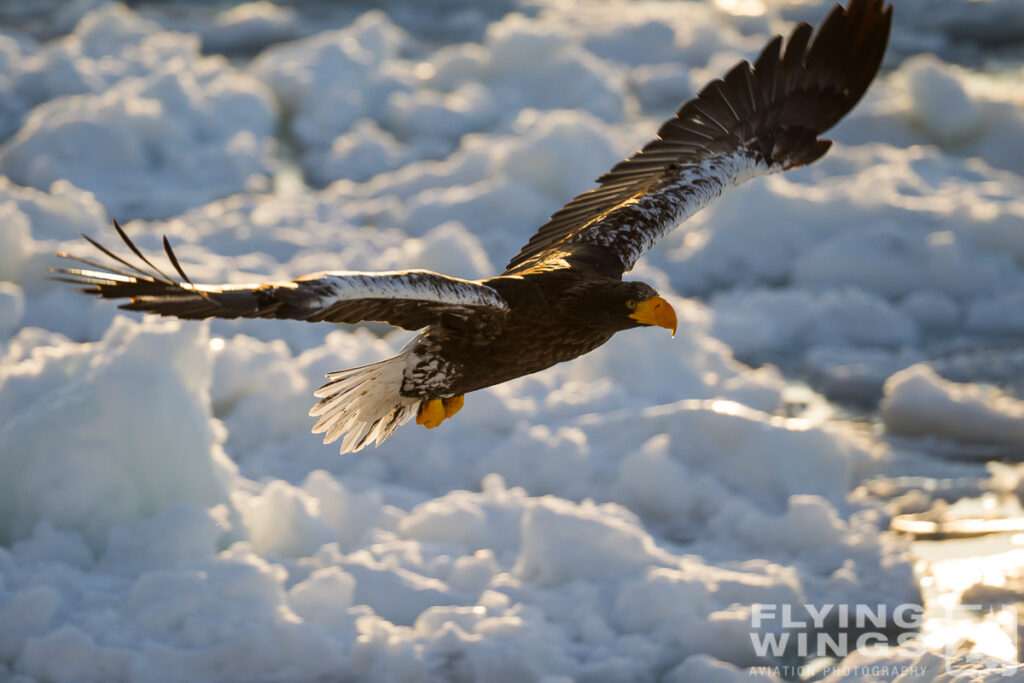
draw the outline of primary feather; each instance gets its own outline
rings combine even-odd
[[[58,255],[90,267],[55,269],[58,279],[82,286],[82,291],[106,298],[129,298],[121,309],[145,311],[187,319],[224,318],[271,318],[348,323],[383,321],[402,328],[418,330],[446,316],[466,318],[477,316],[501,316],[509,307],[496,291],[485,285],[424,270],[380,272],[332,271],[309,274],[290,281],[245,284],[194,285],[184,272],[169,244],[164,242],[166,256],[182,279],[170,278],[145,257],[116,222],[115,227],[124,242],[145,265],[134,264],[85,237],[116,263],[103,263],[62,253]]]

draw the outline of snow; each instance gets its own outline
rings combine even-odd
[[[119,5],[111,5],[82,17],[73,34],[12,65],[20,77],[14,88],[15,94],[34,107],[25,117],[18,132],[0,148],[0,168],[14,183],[44,189],[61,178],[92,192],[115,214],[150,217],[174,215],[185,209],[233,193],[257,189],[267,181],[270,139],[277,118],[271,97],[258,83],[239,73],[222,58],[201,58],[197,38],[165,32]]]
[[[345,328],[262,320],[186,322],[128,316],[44,278],[58,250],[86,254],[79,232],[116,244],[108,219],[115,216],[148,255],[166,233],[193,280],[238,282],[289,278],[318,270],[426,268],[469,279],[493,275],[550,214],[638,145],[688,96],[794,19],[817,20],[830,3],[722,2],[607,5],[584,3],[384,5],[370,12],[257,2],[200,9],[187,4],[9,3],[0,14],[0,382],[0,680],[300,680],[699,681],[782,680],[752,645],[752,605],[920,602],[907,545],[858,484],[914,450],[949,443],[1019,446],[1024,418],[1013,346],[1024,327],[1024,115],[1019,62],[1003,71],[978,70],[949,35],[1016,35],[1024,14],[1013,2],[959,3],[928,12],[899,7],[889,66],[860,107],[835,130],[836,146],[820,163],[733,190],[643,257],[629,277],[652,282],[673,304],[681,320],[675,340],[655,329],[629,331],[582,359],[470,395],[461,414],[436,431],[407,425],[381,447],[341,458],[309,433],[312,393],[326,373],[392,356],[411,335],[376,324]],[[853,654],[826,681],[886,680],[877,667],[925,666],[924,680],[942,680],[944,660],[935,653]],[[834,417],[842,413],[818,393],[882,417],[874,432]],[[1001,19],[983,34],[976,13]]]

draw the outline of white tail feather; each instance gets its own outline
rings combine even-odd
[[[327,374],[329,381],[313,393],[321,400],[310,410],[309,415],[320,417],[311,431],[316,434],[325,432],[324,444],[332,443],[345,434],[339,451],[343,454],[358,451],[373,442],[379,445],[393,434],[396,429],[414,416],[420,400],[400,395],[400,391],[410,352],[403,352],[394,357],[372,364]]]

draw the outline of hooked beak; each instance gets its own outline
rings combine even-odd
[[[654,325],[669,329],[674,337],[677,327],[677,317],[673,308],[666,300],[659,296],[655,296],[647,300],[640,302],[633,313],[628,316],[644,325]]]

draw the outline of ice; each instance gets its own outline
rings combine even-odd
[[[196,37],[160,32],[158,26],[141,19],[122,6],[114,5],[86,15],[76,28],[76,34],[49,48],[41,58],[49,61],[40,66],[26,65],[20,86],[31,103],[43,102],[28,114],[20,130],[0,150],[0,169],[15,182],[44,190],[61,178],[92,192],[116,215],[153,217],[173,215],[189,207],[244,190],[254,190],[267,183],[270,135],[277,117],[270,95],[259,83],[239,73],[221,58],[201,58]],[[59,59],[77,68],[68,82],[50,83],[60,69],[51,62]]]
[[[98,344],[82,347],[68,343],[50,348],[8,368],[0,385],[0,404],[6,419],[0,434],[4,521],[0,534],[9,542],[27,537],[40,520],[83,533],[94,548],[102,548],[108,530],[116,523],[157,513],[181,501],[208,506],[226,501],[234,466],[220,448],[220,429],[209,419],[209,376],[204,327],[170,322],[139,324],[121,318]],[[150,362],[153,357],[165,356],[159,366]],[[52,424],[61,424],[57,433],[46,426]],[[169,413],[177,419],[164,420]]]
[[[0,206],[0,222],[5,226],[0,235],[0,281],[16,282],[19,280],[26,262],[33,249],[30,225],[28,218],[19,210],[14,202],[8,201]]]
[[[888,298],[904,297],[926,290],[960,300],[988,295],[1018,284],[1021,275],[1008,255],[980,250],[951,231],[920,232],[916,234],[892,225],[846,234],[804,254],[793,266],[794,281],[801,285],[839,287],[853,285],[880,293]]]
[[[18,186],[5,177],[0,176],[0,197],[8,207],[13,202],[19,212],[29,219],[30,232],[35,239],[56,239],[61,240],[78,238],[80,232],[95,233],[104,228],[107,222],[105,209],[96,199],[94,195],[79,188],[64,180],[57,180],[44,191]],[[9,218],[11,227],[4,230],[5,239],[11,239],[18,234],[20,218],[12,214]]]
[[[412,76],[406,71],[377,69],[397,56],[397,47],[404,35],[382,12],[368,12],[346,29],[326,32],[294,42],[272,46],[258,56],[248,70],[271,87],[291,116],[291,126],[300,143],[308,147],[325,147],[365,115],[380,116],[389,95],[396,90],[412,90]]]
[[[333,546],[322,548],[318,556],[326,563],[340,567],[355,578],[354,601],[360,605],[372,604],[372,612],[380,616],[385,622],[384,626],[397,625],[406,626],[413,625],[419,615],[432,606],[457,604],[461,602],[457,596],[452,595],[446,583],[400,566],[395,566],[395,562],[380,562],[365,550],[346,557],[340,557]]]
[[[60,594],[55,590],[47,586],[39,586],[20,591],[12,595],[0,613],[0,624],[3,624],[3,636],[0,640],[0,655],[9,661],[18,655],[28,638],[45,633],[60,610],[62,601]]]
[[[106,545],[99,560],[101,568],[111,573],[137,576],[149,571],[155,571],[183,565],[214,555],[224,542],[228,541],[235,526],[231,509],[225,504],[206,508],[185,502],[176,503],[153,516],[113,525],[107,534]]]
[[[949,64],[932,55],[918,55],[905,60],[891,78],[879,87],[889,90],[886,96],[869,97],[861,112],[839,126],[836,131],[840,140],[860,143],[870,140],[882,140],[906,146],[915,144],[939,148],[951,156],[968,158],[977,157],[993,168],[1011,170],[1018,174],[1022,172],[1020,131],[1024,128],[1024,115],[1017,104],[1021,95],[1019,79],[972,71]]]
[[[531,107],[548,110],[578,108],[608,120],[620,120],[627,104],[624,79],[575,41],[566,42],[548,26],[514,13],[488,27],[482,46],[469,45],[445,48],[418,65],[399,58],[398,46],[408,39],[382,12],[367,12],[348,28],[269,48],[254,61],[249,71],[273,87],[286,110],[293,114],[291,127],[304,151],[303,167],[318,186],[339,178],[363,180],[410,160],[448,156],[465,134],[508,126],[528,101]],[[385,155],[366,164],[350,160],[359,148],[350,131],[366,129],[371,118],[385,130],[374,143]],[[550,86],[556,79],[564,85],[556,88]]]
[[[966,318],[966,326],[970,329],[982,332],[995,333],[1015,333],[1024,330],[1024,289],[1016,288],[973,303],[967,311]]]
[[[160,27],[119,4],[109,4],[101,8],[87,8],[76,17],[71,34],[30,49],[6,50],[12,89],[11,96],[25,110],[44,102],[65,95],[100,92],[127,76],[143,74],[153,69],[161,60],[188,53],[189,41],[172,41],[159,36]]]
[[[621,75],[574,41],[567,41],[555,25],[528,19],[514,12],[488,27],[482,44],[488,53],[482,76],[490,83],[499,107],[504,111],[506,104],[518,109],[513,102],[525,100],[535,107],[545,109],[581,109],[606,120],[617,120],[623,117],[627,104],[625,98],[625,82]]]
[[[124,653],[113,648],[98,648],[93,638],[74,626],[65,625],[41,637],[30,639],[15,664],[19,670],[31,672],[36,677],[46,680],[69,680],[73,678],[81,678],[87,680],[114,680],[125,677],[128,672],[129,659]]]
[[[325,567],[312,572],[309,577],[293,586],[288,593],[288,603],[295,613],[307,621],[331,629],[340,627],[349,628],[351,621],[347,613],[348,608],[352,606],[355,581],[352,576],[336,567]]]
[[[280,6],[266,0],[259,1],[244,3],[218,13],[214,18],[212,24],[205,24],[198,27],[204,51],[211,53],[254,53],[273,43],[297,39],[303,29],[299,25],[299,15],[292,9]]]
[[[743,670],[706,655],[695,655],[688,658],[668,672],[663,679],[664,683],[686,683],[690,681],[699,680],[708,683],[740,683],[751,680],[780,680],[772,674],[761,675]]]
[[[315,511],[316,501],[300,489],[280,480],[270,483],[261,493],[246,500],[242,495],[238,494],[238,506],[241,511],[243,521],[248,529],[253,549],[259,553],[287,557],[299,557],[311,555],[322,545],[331,541],[334,535],[329,527],[319,519]]]
[[[974,442],[1019,444],[1024,438],[1024,402],[1006,395],[997,388],[950,382],[941,378],[929,365],[917,364],[895,374],[886,382],[884,399],[881,405],[881,415],[888,429],[908,435],[928,435]]]
[[[949,73],[941,61],[930,55],[921,55],[908,60],[903,65],[911,100],[912,111],[917,121],[928,133],[946,144],[962,141],[979,134],[982,123],[981,112],[964,90],[957,78]]]
[[[962,311],[955,300],[943,293],[927,289],[919,289],[909,294],[900,302],[901,308],[923,328],[940,329],[938,330],[954,328],[960,320]]]
[[[410,161],[412,156],[411,151],[399,143],[392,134],[370,121],[363,119],[354,125],[351,130],[336,137],[327,150],[313,148],[304,153],[302,162],[309,182],[317,186],[324,186],[344,177],[361,183],[381,173],[397,169]]]
[[[24,297],[21,287],[9,282],[0,282],[0,343],[9,338],[14,331],[18,329],[24,312]]]
[[[682,64],[670,63],[637,66],[630,74],[630,87],[645,108],[658,109],[674,106],[692,96],[688,83],[688,68]]]
[[[810,348],[804,359],[804,367],[815,387],[829,398],[868,405],[875,403],[880,397],[885,381],[896,372],[923,360],[922,353],[905,347],[897,351],[875,348],[861,348],[848,346],[823,344]]]
[[[846,344],[856,347],[877,347],[893,349],[916,343],[919,332],[914,321],[880,297],[855,287],[811,292],[796,289],[782,290],[759,290],[726,294],[716,298],[713,303],[716,312],[713,333],[732,347],[738,357],[760,359],[766,354],[804,350],[816,344]]]
[[[0,34],[0,91],[4,96],[0,102],[0,140],[5,139],[18,129],[20,120],[27,108],[27,104],[14,94],[14,79],[10,76],[15,66],[22,58],[22,46],[12,37]]]
[[[591,3],[394,4],[371,11],[254,2],[205,8],[153,2],[139,8],[84,1],[3,4],[0,30],[0,395],[0,680],[298,680],[699,681],[781,680],[751,647],[751,605],[849,602],[892,605],[921,600],[905,540],[887,530],[886,510],[928,503],[914,494],[885,509],[865,498],[860,482],[911,449],[960,440],[974,447],[1020,445],[1022,414],[1012,344],[1024,326],[1024,122],[1018,64],[981,70],[985,42],[1017,35],[1024,13],[1011,1],[900,4],[886,73],[833,136],[838,143],[820,163],[732,191],[646,254],[630,277],[654,283],[680,314],[676,339],[657,329],[627,331],[585,358],[469,395],[463,412],[430,433],[409,424],[381,447],[342,458],[309,434],[312,393],[327,372],[387,358],[411,337],[378,324],[348,327],[256,320],[195,323],[131,317],[43,278],[58,249],[87,255],[79,231],[116,245],[108,218],[117,217],[147,255],[157,255],[164,232],[195,281],[242,282],[286,279],[321,270],[427,268],[470,279],[494,275],[549,215],[649,137],[679,103],[795,19],[820,19],[832,1],[636,4],[629,8]],[[944,661],[933,654],[861,654],[843,664],[926,667],[922,680],[941,680]],[[852,425],[814,389],[873,417],[880,398],[884,434]],[[873,680],[864,670],[825,680]]]
[[[468,548],[480,548],[485,541],[486,515],[479,507],[454,496],[452,500],[434,499],[419,505],[400,521],[398,530],[405,538],[414,538],[419,540],[458,543]]]
[[[518,575],[542,585],[553,585],[573,579],[607,579],[632,575],[651,565],[672,562],[660,554],[651,537],[638,526],[634,517],[620,508],[609,506],[603,508],[585,504],[579,506],[553,498],[542,498],[525,513],[522,522],[523,547],[515,569]]]

